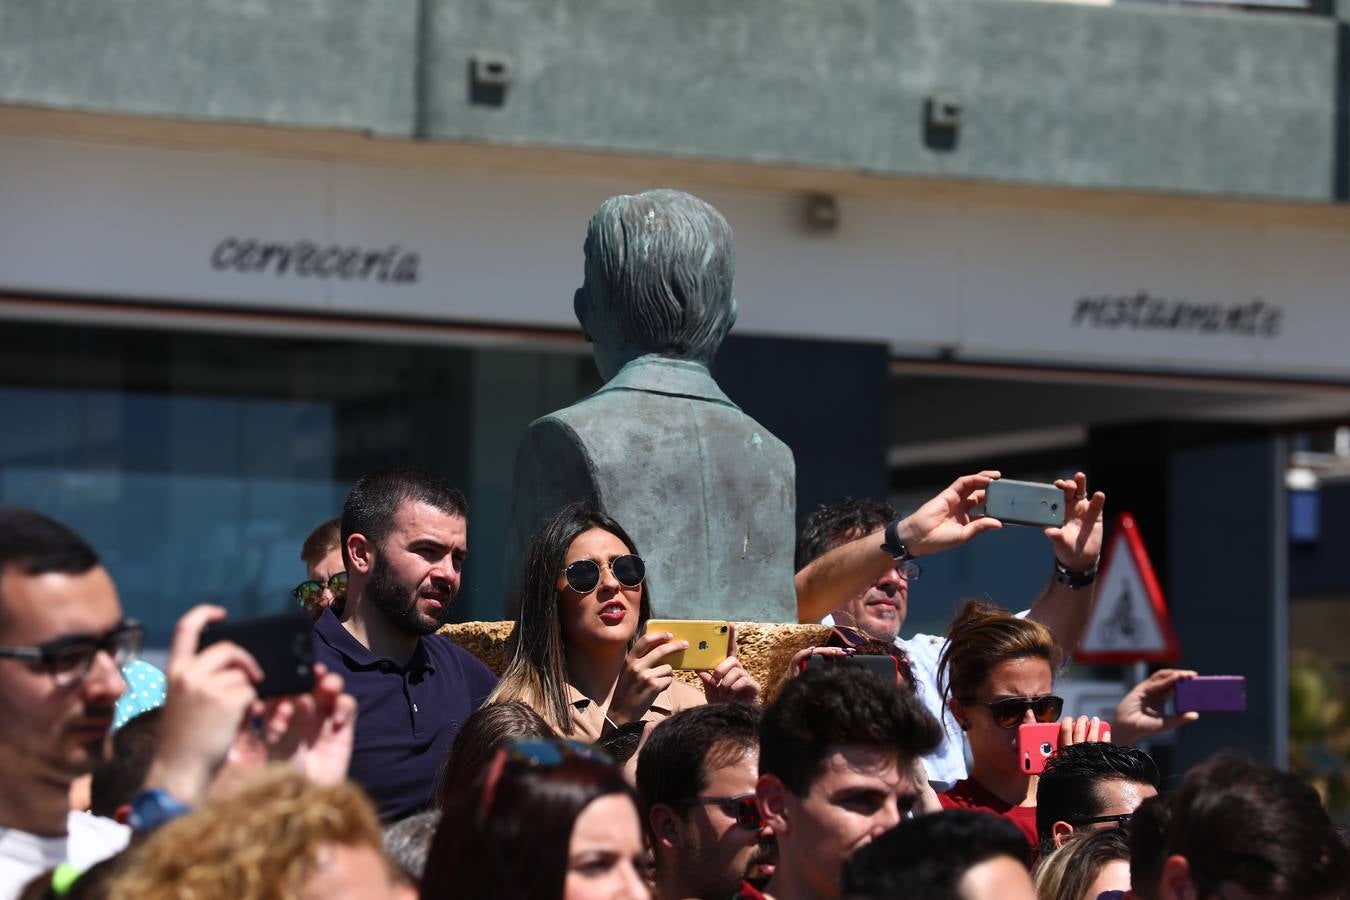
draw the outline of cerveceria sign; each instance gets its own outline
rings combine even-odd
[[[1225,305],[1159,297],[1141,291],[1131,296],[1091,296],[1079,298],[1075,303],[1072,325],[1109,329],[1226,335],[1273,339],[1279,335],[1284,310],[1258,298],[1246,303]]]
[[[210,266],[218,271],[336,279],[344,281],[372,281],[397,284],[412,284],[418,281],[418,254],[393,245],[383,249],[369,249],[356,246],[327,245],[323,246],[304,240],[287,243],[230,236],[220,241],[210,253]]]

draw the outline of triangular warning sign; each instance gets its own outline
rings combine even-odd
[[[1123,512],[1117,519],[1114,534],[1098,584],[1095,604],[1074,659],[1093,663],[1172,662],[1179,658],[1180,651],[1161,590],[1132,516]]]

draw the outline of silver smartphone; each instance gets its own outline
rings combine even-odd
[[[1008,524],[1018,524],[1042,527],[1061,527],[1066,519],[1066,504],[1064,492],[1053,484],[1032,483],[1007,479],[997,479],[990,482],[986,490],[984,509],[986,515]]]

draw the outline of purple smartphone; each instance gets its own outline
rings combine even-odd
[[[1243,712],[1247,709],[1245,676],[1198,676],[1192,679],[1178,682],[1175,688],[1175,708],[1178,713],[1191,711],[1208,712]]]

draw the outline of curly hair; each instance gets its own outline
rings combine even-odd
[[[108,900],[174,900],[188,896],[194,900],[300,900],[305,880],[323,847],[334,844],[368,846],[381,853],[381,831],[373,808],[360,789],[348,783],[325,787],[315,785],[297,773],[280,766],[268,766],[250,778],[238,792],[159,828],[145,843],[129,852],[111,887]]]

